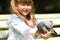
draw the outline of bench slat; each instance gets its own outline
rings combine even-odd
[[[0,31],[0,38],[6,38],[8,36],[9,32],[9,30],[3,30],[5,31],[1,30]]]
[[[60,35],[60,27],[55,27],[57,28],[53,28],[54,30],[57,34],[58,35]]]
[[[7,21],[0,21],[0,28],[8,28],[7,26],[7,22],[6,24]]]
[[[52,37],[47,40],[60,40],[60,37]],[[38,40],[44,40],[41,38],[42,39],[38,38],[40,39],[35,39]]]
[[[35,14],[35,16],[36,18],[45,19],[45,18],[50,19],[60,18],[60,14]],[[11,14],[7,14],[3,15],[4,14],[0,15],[0,20],[5,20],[11,17]]]
[[[0,20],[6,20],[10,18],[11,17],[11,13],[10,15],[6,14],[8,15],[0,15]]]
[[[56,25],[60,25],[60,18],[58,19],[37,19],[38,22],[45,21],[45,20],[49,20],[53,21],[53,24]]]

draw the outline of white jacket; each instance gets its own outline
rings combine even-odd
[[[35,40],[32,35],[35,34],[33,33],[37,30],[36,26],[35,28],[31,28],[27,26],[29,25],[25,25],[27,24],[20,18],[15,14],[13,14],[9,20],[8,19],[7,24],[9,28],[9,35],[7,40]]]

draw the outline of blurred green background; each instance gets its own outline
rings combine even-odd
[[[33,0],[34,2],[35,9],[35,13],[38,14],[45,13],[43,14],[48,13],[60,13],[60,0]],[[10,14],[10,1],[12,0],[1,0],[0,3],[0,14]]]

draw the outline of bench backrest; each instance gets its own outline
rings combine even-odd
[[[11,14],[4,14],[6,15],[2,14],[0,16],[0,38],[4,38],[8,36],[9,31],[6,29],[8,29],[8,25],[7,27],[6,22],[11,16]],[[38,22],[45,20],[52,20],[54,25],[60,25],[60,14],[35,14],[35,16]],[[54,29],[57,33],[58,34],[60,34],[60,30],[59,32],[55,27]],[[58,27],[57,26],[57,28],[58,28]],[[3,34],[4,34],[4,35],[3,36]],[[57,32],[57,31],[58,31],[58,32]]]

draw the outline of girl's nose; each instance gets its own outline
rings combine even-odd
[[[26,6],[25,4],[25,8],[28,8],[27,4]]]
[[[25,6],[23,10],[26,11],[28,8],[28,6]]]

